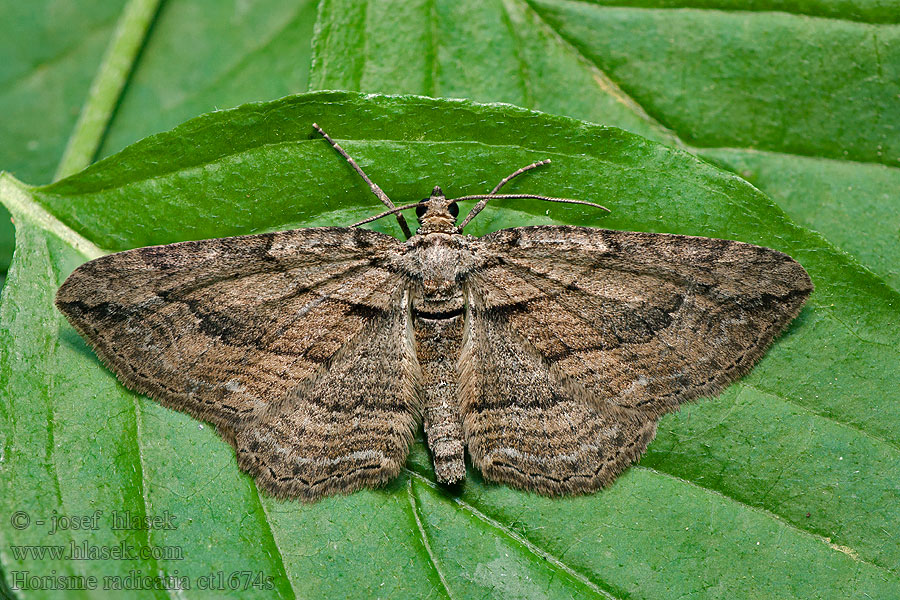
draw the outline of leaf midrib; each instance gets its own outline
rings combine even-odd
[[[69,245],[85,258],[92,259],[111,252],[101,248],[64,223],[50,211],[35,201],[29,192],[31,188],[20,182],[7,173],[0,173],[0,200],[14,216],[29,219],[35,226],[56,236]]]
[[[500,522],[459,497],[452,497],[452,502],[485,524],[499,531],[535,556],[552,564],[566,573],[599,595],[610,600],[621,600],[616,597],[586,576],[568,565],[558,557],[542,548],[525,537],[507,527]],[[440,490],[439,486],[428,478],[408,467],[403,467],[408,476],[435,490]]]
[[[412,487],[412,475],[407,480],[406,493],[408,501],[408,508],[417,528],[418,533],[432,568],[437,575],[447,598],[454,600],[454,597],[451,592],[438,560],[433,552],[426,532],[420,518],[418,505]],[[404,467],[408,474],[414,473]]]
[[[298,138],[264,143],[217,155],[214,159],[201,163],[188,164],[183,167],[161,170],[150,176],[121,180],[100,190],[96,189],[81,191],[66,191],[63,195],[68,198],[97,194],[100,191],[116,190],[165,177],[188,173],[202,167],[263,149],[293,146],[301,144],[322,144],[321,140],[304,138]],[[491,144],[475,140],[411,140],[380,138],[348,138],[332,136],[335,141],[344,144],[348,143],[361,147],[378,144],[403,146],[412,145],[435,146],[441,145],[468,146],[496,149],[518,150],[528,152],[536,152],[535,148],[513,144]],[[591,154],[592,160],[602,164],[613,165],[625,171],[642,171],[640,167],[629,167]],[[584,155],[557,151],[539,150],[542,154],[552,157],[580,157]],[[36,192],[52,194],[52,189],[65,180],[33,188]],[[738,177],[729,172],[731,176]]]
[[[139,471],[137,474],[140,485],[140,494],[142,510],[142,517],[146,517],[151,514],[150,509],[150,504],[147,495],[147,489],[146,470],[144,464],[142,421],[142,416],[140,406],[140,398],[136,395],[132,395],[132,401],[134,409],[133,413],[135,421],[135,442],[137,457],[137,464]],[[152,542],[153,528],[147,528],[139,533],[143,534],[146,547],[151,547]],[[167,573],[164,565],[160,565],[158,561],[151,556],[148,561],[154,566],[153,572],[158,573],[162,572]],[[169,595],[174,597],[170,590]]]
[[[284,552],[279,545],[272,525],[272,521],[262,498],[260,488],[253,482],[248,483],[256,490],[255,499],[258,507],[258,511],[262,514],[269,536],[269,545],[274,548],[278,566],[288,583],[295,598],[299,597],[292,577],[286,566],[284,558]]]

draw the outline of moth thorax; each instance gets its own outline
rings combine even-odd
[[[418,268],[421,274],[422,289],[423,295],[431,301],[445,300],[457,296],[461,296],[461,288],[459,284],[460,268],[466,269],[466,265],[458,243],[460,236],[437,232],[423,238],[419,245],[419,257]]]

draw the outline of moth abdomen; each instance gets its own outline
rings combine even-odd
[[[414,322],[416,342],[416,353],[423,375],[424,412],[423,417],[426,438],[432,454],[437,481],[444,484],[454,484],[462,481],[465,477],[464,448],[461,417],[458,396],[458,375],[456,365],[462,347],[463,325],[462,306],[460,303],[459,314],[441,319],[417,317]]]

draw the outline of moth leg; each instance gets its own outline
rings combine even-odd
[[[462,315],[447,319],[431,319],[417,318],[415,324],[416,352],[423,374],[424,412],[424,426],[427,442],[432,454],[438,483],[454,484],[462,481],[465,477],[464,450],[462,427],[457,388],[457,362],[462,344],[463,326]]]
[[[312,126],[331,144],[334,149],[344,157],[351,166],[363,179],[368,185],[375,196],[390,209],[395,208],[395,205],[381,188],[371,180],[349,154],[336,142],[317,124],[313,122]],[[413,236],[403,215],[397,212],[396,217],[403,233],[407,239]]]

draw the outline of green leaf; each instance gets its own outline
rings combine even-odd
[[[83,0],[76,5],[49,0],[36,0],[27,2],[5,2],[0,5],[0,21],[8,25],[0,43],[0,98],[0,138],[0,167],[23,180],[34,182],[49,182],[55,172],[94,76],[94,72],[103,55],[125,0]]]
[[[225,6],[219,0],[184,0],[164,3],[104,140],[99,156],[107,156],[145,136],[168,129],[200,113],[232,107],[249,101],[270,100],[292,93],[307,91],[311,50],[310,43],[316,21],[317,2],[313,0],[257,0]]]
[[[896,190],[900,184],[900,70],[900,2],[824,1],[644,0],[609,1],[521,0],[425,2],[326,0],[321,4],[310,87],[467,98],[485,102],[500,101],[619,127],[687,149],[752,180],[798,222],[819,231],[899,290],[896,256],[900,255]]]
[[[244,570],[272,577],[272,590],[249,589],[247,594],[265,597],[632,597],[892,597],[900,594],[900,405],[897,401],[898,293],[815,234],[795,226],[767,197],[740,179],[688,154],[622,131],[510,107],[412,97],[387,97],[335,92],[302,95],[205,115],[162,134],[148,138],[68,179],[43,187],[28,187],[5,175],[0,181],[0,197],[17,218],[17,250],[0,315],[0,514],[24,511],[35,518],[128,510],[137,516],[176,515],[175,529],[59,531],[0,525],[0,564],[12,584],[17,573],[126,576],[129,571],[191,578],[186,597],[207,595],[195,589],[198,576]],[[577,207],[528,202],[492,207],[474,221],[473,235],[521,224],[566,223],[722,237],[762,244],[790,253],[810,271],[817,289],[801,316],[750,375],[715,399],[701,401],[664,420],[647,456],[607,490],[587,497],[553,500],[484,483],[474,471],[459,495],[435,486],[429,455],[418,441],[400,478],[385,488],[307,505],[268,499],[238,470],[232,448],[197,421],[126,391],[51,306],[56,287],[77,264],[99,253],[149,244],[311,225],[346,224],[380,209],[363,182],[309,126],[315,120],[331,133],[396,202],[415,201],[439,183],[449,194],[479,193],[519,166],[548,156],[554,163],[513,183],[514,190],[595,200],[614,209],[608,217]],[[125,543],[181,549],[183,561],[161,555],[139,561],[20,559],[7,550],[12,545],[81,543],[103,546]],[[384,220],[377,227],[396,233],[396,224]]]

